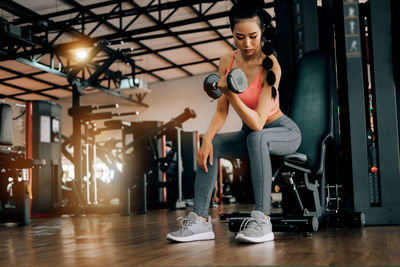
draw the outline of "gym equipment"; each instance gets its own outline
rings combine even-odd
[[[337,214],[338,210],[330,212],[326,209],[331,199],[325,199],[326,182],[326,162],[327,152],[331,149],[333,141],[333,118],[332,89],[329,85],[329,57],[326,53],[317,50],[306,53],[299,62],[293,101],[289,115],[298,125],[302,133],[302,143],[296,153],[284,156],[271,156],[273,169],[273,181],[272,188],[282,193],[282,213],[276,214],[271,214],[271,219],[275,228],[282,227],[304,232],[307,237],[313,232],[318,230],[320,223],[327,223],[330,213]],[[228,218],[230,231],[237,231],[246,214],[221,215],[222,218]]]
[[[118,104],[110,104],[108,105],[100,105],[74,106],[68,110],[68,114],[73,117],[74,125],[74,132],[72,136],[65,139],[62,146],[64,155],[74,164],[75,174],[75,178],[71,184],[73,195],[66,192],[72,200],[68,207],[77,208],[73,211],[77,213],[86,212],[104,212],[108,210],[115,212],[115,208],[120,209],[121,205],[109,205],[105,203],[99,203],[98,196],[98,190],[95,161],[98,155],[97,150],[96,135],[104,131],[109,130],[123,129],[130,126],[120,121],[111,121],[105,122],[105,128],[97,129],[96,124],[92,121],[108,119],[119,116],[138,115],[137,111],[124,113],[104,112],[93,112],[99,110],[113,108],[118,108]],[[74,148],[74,157],[69,153],[66,148],[73,143]],[[104,157],[100,156],[106,165],[118,164],[114,161],[110,162]],[[122,195],[123,198],[122,205],[129,205],[126,195]],[[124,213],[129,213],[129,209],[124,206]],[[82,126],[84,126],[84,131],[82,134]],[[117,169],[115,166],[110,169]],[[117,175],[122,174],[118,171]]]
[[[93,105],[81,106],[78,108],[70,108],[67,113],[71,116],[78,117],[82,123],[89,122],[93,120],[99,120],[110,119],[114,117],[119,116],[137,115],[140,114],[136,111],[132,112],[121,113],[105,112],[93,113],[93,111],[103,109],[113,108],[117,108],[120,106],[117,104],[111,104],[107,105]]]
[[[147,208],[151,208],[152,204],[160,202],[160,192],[159,188],[153,185],[162,180],[162,174],[158,167],[158,163],[155,155],[153,154],[161,150],[161,144],[160,140],[155,140],[151,134],[163,125],[161,121],[136,121],[131,123],[131,127],[127,127],[124,131],[126,137],[123,143],[123,152],[126,160],[125,164],[124,173],[127,177],[129,183],[128,190],[130,208],[130,212],[140,213],[143,214],[147,212]]]
[[[392,61],[393,56],[398,50],[398,46],[392,46],[393,40],[397,39],[396,30],[398,23],[393,23],[393,18],[397,18],[400,10],[397,1],[386,0],[382,1],[371,0],[365,3],[338,1],[338,12],[335,23],[335,42],[337,66],[342,66],[343,71],[337,72],[340,113],[341,161],[338,178],[343,186],[344,197],[343,206],[346,212],[365,213],[365,225],[379,225],[400,224],[400,198],[398,193],[400,189],[400,156],[399,152],[400,142],[398,87],[396,88],[396,76],[393,71],[399,61]],[[371,128],[371,113],[373,118],[373,133],[376,140],[369,146],[368,132]],[[355,15],[349,20],[349,11]],[[349,28],[353,21],[360,22]],[[369,95],[372,99],[370,106]]]
[[[32,199],[32,191],[29,182],[29,173],[31,168],[34,168],[44,166],[47,162],[43,159],[33,159],[25,158],[24,148],[20,147],[11,147],[13,144],[13,126],[12,109],[10,104],[0,103],[0,146],[0,171],[0,222],[16,222],[25,225],[30,224],[30,199]]]
[[[199,135],[197,131],[181,131],[181,138],[182,146],[181,144],[182,151],[183,177],[182,186],[183,196],[185,200],[194,199],[194,185],[195,175],[197,168],[196,155],[199,144]]]
[[[239,94],[246,90],[247,86],[247,78],[243,71],[237,68],[234,68],[228,73],[227,78],[228,88],[233,92],[237,94]],[[204,89],[208,96],[209,96],[214,99],[215,99],[219,98],[222,94],[222,92],[218,89],[217,85],[220,78],[220,76],[216,74],[209,74],[205,79],[203,85]]]
[[[131,131],[134,135],[133,141],[125,146],[126,151],[134,147],[134,155],[131,160],[135,161],[131,165],[132,170],[128,170],[132,175],[133,184],[132,189],[135,192],[130,194],[138,200],[132,204],[134,209],[139,209],[141,213],[146,213],[148,205],[153,203],[148,203],[148,191],[152,189],[154,199],[156,193],[160,187],[166,187],[168,191],[173,189],[171,184],[165,182],[161,182],[161,178],[156,174],[159,174],[160,163],[167,162],[159,157],[159,139],[165,135],[171,140],[173,140],[177,159],[181,159],[181,130],[183,122],[191,118],[196,118],[196,113],[187,107],[183,113],[164,124],[156,127],[149,127],[149,124],[155,124],[155,122],[133,122]],[[177,198],[175,203],[171,203],[176,208],[184,208],[186,205],[183,200],[182,185],[182,165],[177,163]],[[147,158],[146,162],[142,161],[138,162],[139,158]],[[147,126],[147,131],[139,131]],[[172,158],[175,155],[171,154]]]
[[[35,168],[32,172],[32,192],[33,196],[32,203],[32,213],[36,216],[41,216],[41,214],[52,212],[54,208],[61,206],[61,155],[61,106],[55,103],[48,101],[28,101],[27,107],[32,106],[32,114],[31,121],[34,126],[32,129],[31,144],[32,142],[32,157],[46,160],[47,164],[41,168]]]
[[[126,143],[126,130],[131,127],[131,122],[120,120],[109,120],[104,122],[104,128],[93,129],[90,134],[91,136],[93,152],[92,160],[94,163],[97,157],[111,169],[114,171],[114,178],[111,185],[112,189],[103,187],[101,191],[107,190],[107,192],[100,192],[104,199],[102,200],[110,200],[111,197],[117,197],[122,201],[123,207],[123,213],[130,216],[130,201],[129,190],[126,189],[130,186],[126,171],[127,157],[126,152],[124,147]],[[103,146],[95,144],[95,136],[102,132],[111,130],[121,130],[121,140],[111,139],[105,142]],[[97,178],[93,176],[93,186],[92,190],[95,201],[98,199]],[[115,153],[118,148],[116,146],[122,142],[121,153]],[[120,171],[117,166],[118,164],[122,164],[125,171]],[[92,164],[92,173],[96,173],[95,164]],[[99,153],[96,153],[98,147]],[[121,113],[122,115],[127,113]],[[108,199],[106,198],[108,193]],[[108,204],[109,202],[103,202]]]
[[[176,128],[182,128],[182,124],[187,120],[191,118],[195,118],[197,116],[193,109],[185,108],[184,112],[178,116],[172,119],[168,122],[166,124],[162,125],[142,136],[135,138],[135,140],[126,146],[126,150],[132,147],[137,143],[149,138],[149,136],[156,138],[159,138],[163,136],[163,135]]]
[[[226,184],[230,191],[227,195],[232,195],[233,199],[227,201],[236,201],[239,203],[246,203],[244,204],[254,203],[254,196],[251,178],[250,174],[250,170],[249,161],[245,160],[238,159],[232,158],[224,158],[230,161],[232,165],[232,180],[224,182],[224,186]]]
[[[118,113],[107,112],[97,113],[86,113],[85,115],[81,115],[83,120],[84,128],[84,148],[85,162],[84,169],[86,170],[85,175],[83,178],[86,184],[86,200],[87,204],[91,204],[98,205],[97,194],[97,183],[95,161],[96,163],[96,135],[105,129],[101,129],[100,131],[97,131],[96,124],[91,122],[93,120],[99,120],[106,119],[118,116],[138,115],[138,112],[134,112]],[[121,129],[121,124],[117,122],[115,126],[112,122],[104,122],[107,130]],[[93,200],[92,202],[91,196],[93,196]],[[110,107],[110,104],[105,106]],[[119,128],[114,128],[116,126]]]

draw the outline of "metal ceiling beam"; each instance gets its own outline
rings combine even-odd
[[[208,28],[199,28],[188,30],[179,31],[148,35],[144,36],[124,38],[110,41],[110,45],[118,45],[122,43],[130,42],[134,42],[146,40],[163,38],[168,37],[174,37],[180,35],[196,33],[207,31],[216,31],[214,30],[229,28],[229,25],[219,25],[221,26],[216,26]],[[59,50],[66,50],[86,46],[90,47],[96,42],[97,38],[92,38],[94,39],[89,39],[84,41],[80,40],[59,44],[56,49]]]
[[[129,9],[123,10],[114,13],[108,12],[104,14],[97,14],[106,20],[116,18],[124,17],[128,17],[136,15],[140,15],[152,12],[156,12],[164,10],[173,9],[186,6],[192,6],[197,4],[208,3],[226,2],[229,0],[182,0],[184,1],[179,1],[164,3],[158,5],[154,5],[143,7],[139,9]],[[53,18],[61,16],[68,15],[78,12],[84,12],[84,11],[106,6],[118,4],[125,2],[129,2],[131,0],[116,0],[112,1],[107,1],[83,6],[83,8],[77,7],[70,9],[64,10],[40,16],[45,19]],[[70,24],[74,20],[70,20],[58,21],[53,24],[53,28],[62,27],[67,24],[74,25],[78,25],[83,22],[79,19],[75,19],[74,24]],[[94,22],[98,20],[90,16],[85,17],[85,22]],[[264,4],[264,8],[271,8],[275,6],[273,2],[268,3]],[[18,19],[14,22],[18,23]]]
[[[150,33],[161,30],[167,30],[174,27],[185,26],[196,23],[200,22],[204,22],[205,20],[209,20],[221,18],[228,16],[229,12],[222,12],[213,14],[209,15],[206,15],[201,18],[197,17],[173,22],[169,23],[160,24],[152,26],[121,32],[110,34],[100,36],[95,39],[104,39],[110,41],[115,40],[113,39],[124,38],[122,37],[128,38],[132,36],[141,34]]]
[[[27,74],[21,73],[16,76],[9,77],[1,79],[0,78],[0,83],[10,80],[21,78],[30,78],[32,76],[43,74],[47,73],[44,71],[38,71],[40,72],[36,72]]]
[[[123,32],[122,34],[128,35],[138,33],[145,32],[148,30],[156,30],[156,28],[172,27],[174,26],[176,27],[181,25],[185,25],[188,23],[194,23],[198,22],[198,18],[194,18],[194,19],[185,20],[161,25],[150,27],[144,29],[134,30],[136,31]],[[205,16],[204,19],[211,19],[221,17],[223,17],[227,14],[218,14],[216,15],[214,14],[210,16]],[[164,57],[162,59],[164,60],[170,64],[179,68],[179,66],[178,66]],[[152,50],[140,43],[141,46],[147,50],[147,51],[152,52]],[[114,34],[113,36],[118,36],[122,35],[120,30],[116,35]],[[108,25],[111,25],[114,29],[114,30],[118,31],[118,28],[117,28],[111,24]],[[102,38],[109,39],[110,35],[106,36],[102,36]],[[180,69],[189,75],[192,75],[182,69]],[[189,3],[185,3],[186,6]],[[160,79],[160,77],[157,78]],[[92,13],[94,12],[89,12]]]
[[[73,8],[60,11],[54,12],[48,14],[42,15],[45,18],[53,18],[61,16],[68,15],[74,13],[83,11],[83,9],[78,7],[73,7]],[[84,10],[97,9],[95,8],[105,7],[110,5],[114,5],[120,3],[126,2],[130,0],[112,0],[110,1],[104,1],[97,3],[92,4],[84,6]]]
[[[77,48],[78,47],[92,47],[96,41],[95,37],[94,39],[79,40],[70,42],[66,42],[58,45],[54,47],[45,47],[35,48],[31,50],[14,53],[13,58],[6,54],[0,54],[0,61],[13,59],[21,57],[27,57],[40,54],[44,54],[49,53],[54,51],[59,52]],[[215,31],[221,29],[229,28],[229,25],[222,25],[208,28],[203,28],[188,30],[181,31],[177,31],[169,33],[149,35],[135,38],[126,38],[110,42],[111,45],[118,45],[122,42],[133,42],[174,36],[201,32],[208,31]],[[187,47],[191,45],[196,45],[211,42],[224,40],[232,38],[231,34],[230,36],[225,36],[218,38],[214,38],[204,41],[192,43],[185,45],[174,46],[170,48],[159,49],[151,50],[157,52],[166,51],[172,49]],[[143,46],[140,50],[147,50]],[[143,53],[148,54],[149,50]]]
[[[0,94],[0,99],[2,99],[7,98],[12,99],[16,101],[25,102],[25,101],[24,99],[20,99],[9,95]]]
[[[67,73],[64,73],[62,69],[61,70],[57,70],[42,63],[34,60],[29,60],[25,58],[17,58],[16,61],[32,67],[38,69],[40,69],[48,73],[54,74],[62,77],[67,78]]]
[[[55,96],[44,94],[43,93],[43,92],[50,91],[57,89],[59,89],[58,87],[56,88],[49,88],[37,90],[31,90],[28,92],[33,93],[47,96],[55,100],[58,100],[59,98]],[[19,93],[10,95],[10,96],[14,97],[23,96],[21,95],[25,95],[28,93],[24,92],[26,93]]]
[[[76,30],[71,28],[71,33],[77,36],[79,38],[80,36],[82,40],[83,37],[87,42],[91,43],[92,39],[88,38],[87,36],[80,32]],[[151,74],[151,75],[161,81],[165,80],[161,77],[157,75]],[[98,66],[93,66],[89,64],[88,66],[89,66],[94,69],[98,68],[96,67]],[[111,71],[109,70],[107,70],[106,74],[110,74]],[[62,49],[56,49],[57,51],[62,52]],[[148,48],[143,48],[146,49]],[[67,45],[69,45],[68,43]],[[141,70],[143,70],[142,68]],[[72,43],[71,44],[72,46]]]
[[[270,8],[274,7],[274,2],[267,2],[269,3],[264,3],[264,8]],[[231,0],[232,4],[237,4],[239,1],[240,0]]]
[[[215,42],[223,40],[231,39],[233,37],[231,36],[227,36],[225,37],[223,36],[219,38],[214,38],[206,40],[195,42],[189,43],[173,46],[163,48],[154,50],[152,50],[159,53],[160,52],[176,49],[193,46],[204,44],[208,43]],[[145,52],[141,52],[135,53],[136,52],[130,53],[127,54],[132,57],[134,57],[149,54],[151,53],[148,51],[143,51]]]
[[[136,42],[144,51],[138,54],[137,53],[127,54],[130,57],[153,53],[172,65],[170,66],[155,70],[146,70],[137,65],[138,74],[147,73],[152,75],[160,80],[165,80],[151,72],[177,68],[189,75],[193,75],[182,67],[208,62],[212,63],[216,67],[213,62],[218,59],[209,59],[193,48],[194,45],[215,41],[228,39],[232,36],[225,37],[220,34],[218,38],[192,43],[188,43],[178,35],[186,33],[180,32],[172,32],[169,28],[182,26],[193,23],[206,22],[210,27],[209,20],[226,17],[229,12],[224,12],[216,14],[200,16],[198,12],[194,12],[198,15],[198,17],[169,23],[165,23],[175,12],[179,7],[189,6],[194,10],[193,5],[198,4],[219,2],[227,0],[212,1],[204,0],[185,0],[163,3],[160,0],[158,5],[150,5],[154,2],[142,7],[136,4],[136,8],[123,10],[120,6],[115,12],[110,12],[101,15],[94,13],[91,9],[98,7],[114,5],[118,5],[123,2],[129,2],[135,4],[132,0],[122,0],[108,1],[91,5],[84,6],[73,0],[62,0],[76,7],[75,8],[41,16],[41,20],[48,20],[54,18],[63,14],[70,14],[80,12],[82,16],[74,18],[76,23],[80,25],[84,24],[91,20],[112,29],[115,33],[98,37],[108,40],[120,40]],[[166,10],[173,9],[163,20],[159,14],[159,20],[149,14],[148,16],[153,18],[157,25],[144,28],[135,29],[131,31],[126,31],[122,29],[122,24],[120,24],[120,28],[108,22],[107,19],[120,18],[127,16],[132,16],[130,12],[136,12],[137,16],[151,12],[159,12],[161,15],[161,10]],[[181,44],[165,48],[153,50],[139,41],[146,39],[163,38],[160,36],[156,37],[156,35],[141,38],[136,36],[145,33],[151,33],[158,30],[164,30],[168,31],[167,36],[175,36]],[[205,60],[179,65],[158,54],[161,52],[173,49],[183,48],[184,47],[190,48]],[[217,26],[208,29],[191,30],[194,32],[214,30],[218,35]],[[223,25],[218,27],[224,28],[229,27],[229,25]],[[11,0],[1,0],[0,2],[3,3]],[[65,23],[61,26],[65,29]],[[127,40],[133,36],[133,40]],[[210,9],[214,6],[210,4]],[[131,25],[135,22],[131,20]],[[39,51],[35,49],[32,51]],[[47,30],[46,35],[49,33]]]
[[[191,6],[191,10],[198,16],[203,16],[205,15],[200,13],[202,12],[197,11],[195,7],[194,9],[194,6]],[[230,47],[231,47],[234,51],[235,47],[225,39],[224,42]],[[215,34],[219,37],[223,37],[223,36],[218,30],[214,30]],[[205,22],[210,28],[213,27],[214,27],[209,21],[205,21]],[[227,25],[228,27],[230,26],[228,25]]]
[[[32,76],[27,78],[50,85],[53,87],[39,90],[31,90],[14,85],[10,84],[3,80],[4,85],[19,89],[26,93],[17,94],[12,98],[20,101],[24,101],[14,97],[28,93],[33,93],[54,99],[58,99],[57,97],[43,93],[42,92],[51,90],[59,88],[71,91],[71,89],[66,86],[59,86],[47,81],[39,79]],[[21,62],[46,71],[46,72],[50,72],[64,77],[67,75],[61,71],[53,71],[52,66],[48,66],[40,63],[34,59],[18,58],[16,60]],[[131,101],[136,103],[135,99],[128,98],[117,93],[110,91],[109,88],[105,88],[100,86],[92,86],[99,90],[105,92],[107,90],[111,92],[106,92],[117,96],[122,98],[126,98]],[[18,72],[7,69],[6,71],[13,73],[19,77],[24,75]],[[48,43],[50,44],[45,48],[51,50],[52,46],[52,43]],[[45,51],[40,55],[43,56],[47,52],[55,52],[54,51]],[[152,75],[160,80],[164,80],[162,78],[156,75]],[[15,12],[14,16],[15,15],[19,16],[20,14],[22,17],[22,13]],[[66,29],[70,32],[76,32],[76,30],[72,29]],[[112,71],[108,70],[107,71],[109,74],[106,75],[110,75]],[[95,69],[96,69],[96,66],[90,66]],[[41,43],[40,45],[47,45]],[[5,3],[4,1],[0,3]],[[33,21],[28,21],[31,23]],[[48,32],[46,32],[47,37]],[[33,18],[33,16],[29,18]],[[138,68],[142,70],[142,68]]]
[[[190,46],[187,47],[189,48],[199,56],[205,60],[208,60],[208,58],[206,57],[196,49]],[[163,25],[163,23],[161,21],[156,19],[151,15],[147,13],[146,16],[151,20],[157,24],[159,25]],[[176,34],[175,38],[180,42],[187,45],[186,41],[177,35]],[[130,5],[131,3],[134,7],[139,8],[139,5],[134,2],[135,1],[130,1]],[[209,62],[213,67],[218,68],[212,61],[209,61]],[[172,32],[168,27],[167,31],[168,33],[172,33]],[[160,20],[161,18],[161,13],[160,15]]]
[[[209,63],[209,61],[214,61],[219,60],[219,57],[215,58],[193,62],[182,64],[179,65],[182,67],[184,67],[194,65],[205,63]],[[155,69],[147,70],[144,72],[138,72],[135,74],[144,74],[148,72],[154,72],[168,70],[174,68],[171,66],[167,66],[169,67],[164,67]]]
[[[16,97],[30,93],[31,93],[43,96],[55,100],[60,99],[52,95],[46,94],[42,92],[49,91],[55,89],[63,89],[68,91],[72,91],[66,86],[60,86],[50,82],[34,77],[34,74],[27,75],[17,71],[10,69],[6,67],[0,66],[0,69],[16,75],[16,76],[1,80],[0,84],[13,88],[24,91],[24,93],[20,93],[8,96],[6,96],[16,100],[23,101],[23,100]],[[31,10],[19,4],[9,0],[0,0],[0,7],[12,14],[19,17],[20,21],[24,22],[35,23],[39,21],[46,21],[42,16]],[[49,88],[38,90],[32,90],[15,85],[8,82],[20,78],[26,78],[52,86]],[[42,73],[44,72],[34,73],[36,74]],[[22,62],[26,64],[28,62]]]
[[[140,6],[132,9],[128,9],[122,10],[118,12],[109,12],[102,14],[88,14],[88,16],[83,19],[78,18],[60,21],[55,22],[50,28],[51,30],[60,29],[67,25],[79,25],[83,22],[88,23],[93,22],[97,22],[99,17],[105,20],[109,20],[122,17],[131,17],[131,16],[147,14],[153,12],[159,12],[164,10],[173,9],[177,9],[181,7],[190,6],[197,4],[204,3],[213,3],[227,1],[225,0],[185,0],[183,1],[179,1],[163,3],[157,5],[143,6],[145,7]],[[99,3],[91,5],[76,7],[68,10],[56,12],[54,13],[43,15],[44,18],[53,18],[59,16],[71,14],[78,12],[84,12],[88,13],[92,9],[112,5],[118,4],[121,2],[130,2],[130,0],[124,1],[109,1],[102,4]]]
[[[43,93],[43,92],[50,91],[56,89],[63,89],[72,92],[72,90],[69,85],[64,86],[60,86],[55,84],[50,88],[35,90],[26,89],[16,85],[10,84],[6,82],[0,82],[0,83],[10,87],[24,91],[24,93],[19,93],[5,96],[19,101],[25,101],[16,97],[24,95],[28,93],[32,93],[40,95],[51,98],[57,101],[59,98],[54,96]],[[148,105],[114,91],[99,85],[91,85],[91,87],[103,92],[126,100],[143,106],[148,108]],[[0,69],[16,74],[18,72],[7,68],[0,65]],[[44,81],[35,77],[25,77],[30,79],[49,84],[53,84],[46,81]],[[66,77],[67,75],[66,73],[58,72],[53,74],[61,75],[62,77]],[[29,62],[24,62],[24,63],[29,65]],[[35,67],[38,67],[36,63]],[[0,94],[0,98],[2,98],[1,96]]]
[[[216,38],[195,42],[177,45],[153,50],[152,51],[134,52],[131,53],[127,52],[126,55],[130,57],[136,57],[144,55],[151,54],[154,52],[158,52],[157,53],[166,51],[171,50],[188,47],[189,46],[194,46],[209,43],[215,42],[232,38],[232,36],[225,36],[227,37]],[[94,63],[95,64],[102,62],[105,59],[100,59],[92,62]],[[147,71],[142,71],[145,72]]]
[[[107,21],[106,21],[101,18],[98,19],[101,21],[103,21],[103,24],[114,31],[117,32],[117,35],[124,34],[125,34],[125,32]],[[187,75],[192,76],[192,74],[184,69],[182,68],[181,68],[173,62],[161,55],[156,53],[153,53],[163,60],[179,69],[187,74]],[[79,3],[74,0],[63,0],[63,2],[79,7],[81,6]],[[138,41],[139,42],[135,42],[140,46],[143,47],[150,51],[152,51],[153,50],[142,43]],[[90,10],[86,11],[88,14],[96,16],[97,15]],[[103,39],[105,38],[100,38]],[[107,40],[109,39],[104,39]]]
[[[68,77],[68,73],[63,71],[64,70],[56,70],[50,66],[48,66],[42,63],[26,59],[27,58],[19,58],[15,59],[20,62],[38,69],[44,70],[46,73],[50,73],[66,78]],[[100,63],[101,65],[101,62],[93,62],[89,64],[87,64],[87,67],[96,70],[99,66],[95,63]],[[114,76],[114,72],[110,70],[105,70],[105,74],[109,76]],[[153,76],[158,79],[162,81],[164,80],[163,78],[157,75],[153,74],[150,74]],[[134,66],[137,68],[142,71],[146,71],[144,69],[138,66]],[[63,89],[67,88],[70,91],[69,86],[65,86],[63,87],[59,87]],[[69,64],[68,68],[71,69],[75,66]],[[99,89],[103,90],[103,87]]]
[[[18,17],[23,22],[28,22],[47,21],[45,22],[50,23],[53,22],[43,17],[39,14],[29,9],[24,6],[19,4],[14,1],[10,0],[1,0],[0,3],[0,8]]]
[[[40,92],[40,90],[36,90],[38,91],[28,89],[15,85],[5,82],[4,81],[3,85],[20,90],[24,91],[26,93],[21,93],[18,95],[24,95],[30,93],[32,93],[40,95],[56,100],[58,99],[57,97]],[[11,96],[13,96],[12,94]]]
[[[45,80],[32,76],[30,77],[26,77],[28,78],[35,81],[46,84],[55,88],[65,89],[66,90],[71,91],[68,88],[68,86],[61,86]],[[0,69],[14,74],[16,75],[20,75],[21,73],[12,69],[2,66],[0,66]]]

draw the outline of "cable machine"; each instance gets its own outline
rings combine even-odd
[[[290,110],[293,70],[303,52],[318,49],[328,52],[331,57],[332,66],[328,66],[333,74],[329,85],[332,92],[333,102],[337,107],[334,117],[335,149],[328,156],[329,171],[325,188],[321,188],[321,200],[327,204],[327,209],[336,209],[345,215],[352,213],[365,214],[365,224],[400,224],[400,198],[398,194],[400,190],[400,179],[399,102],[399,82],[395,83],[396,75],[399,71],[398,52],[391,47],[399,43],[399,25],[398,21],[399,7],[398,1],[385,0],[381,1],[373,0],[361,2],[349,0],[336,1],[330,0],[322,0],[318,7],[315,1],[295,0],[291,1],[276,0],[274,3],[276,16],[277,38],[277,54],[283,68],[283,76],[280,86],[282,110]],[[284,14],[291,14],[290,19]]]

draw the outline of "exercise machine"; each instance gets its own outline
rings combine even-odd
[[[159,188],[166,188],[167,192],[173,192],[176,190],[174,185],[177,185],[177,197],[174,203],[167,203],[167,206],[171,205],[175,208],[185,208],[186,205],[183,199],[182,184],[183,186],[182,171],[182,164],[177,163],[176,176],[176,183],[163,181],[160,176],[159,169],[166,170],[175,157],[173,153],[176,153],[176,158],[178,162],[181,158],[181,140],[182,124],[187,120],[191,118],[196,118],[196,113],[187,107],[183,113],[164,124],[155,126],[153,122],[153,127],[149,127],[144,131],[139,132],[143,127],[143,122],[138,122],[132,123],[132,128],[128,131],[134,135],[133,140],[125,146],[126,151],[133,148],[133,156],[129,158],[133,161],[131,165],[132,169],[127,171],[132,174],[132,190],[131,194],[133,202],[131,208],[142,213],[146,213],[148,206],[153,206],[157,203],[148,203],[148,190],[151,190],[153,196],[158,196]],[[174,149],[167,159],[160,156],[160,139],[164,136],[168,136],[168,139],[172,139]],[[146,122],[147,126],[150,123]]]
[[[98,154],[97,149],[96,135],[108,130],[112,130],[121,129],[122,125],[114,122],[105,122],[106,127],[99,129],[93,121],[109,119],[116,117],[138,115],[137,111],[124,113],[108,112],[94,112],[94,111],[113,108],[118,108],[118,104],[111,104],[109,105],[90,105],[70,108],[68,111],[69,115],[75,118],[81,125],[78,131],[73,134],[73,136],[66,138],[63,144],[63,152],[68,159],[74,163],[74,167],[77,168],[76,163],[78,163],[82,175],[81,179],[75,177],[71,184],[71,188],[73,195],[67,193],[71,199],[69,206],[75,209],[79,213],[98,212],[113,211],[115,207],[109,205],[109,203],[99,203],[98,196],[98,189],[96,173],[96,163]],[[80,160],[76,158],[74,145],[74,157],[65,149],[70,145],[76,142],[76,138],[80,138],[79,155]],[[123,205],[127,205],[127,197],[123,197]],[[123,213],[127,213],[128,208],[125,207]],[[121,207],[117,207],[117,211],[121,211]],[[83,125],[83,134],[82,132]]]
[[[329,85],[329,65],[329,57],[326,53],[317,50],[306,53],[299,62],[296,79],[294,98],[289,116],[294,120],[301,130],[302,134],[302,143],[298,151],[290,155],[280,156],[270,155],[273,169],[272,182],[273,191],[282,193],[282,212],[269,215],[275,231],[285,229],[301,231],[308,236],[319,229],[320,224],[329,224],[331,215],[335,217],[340,211],[338,206],[334,209],[327,209],[332,206],[331,202],[338,200],[339,196],[330,194],[332,187],[338,189],[340,185],[327,181],[327,172],[326,168],[328,161],[327,155],[332,152],[334,141],[333,136],[333,110],[332,91]],[[221,216],[222,219],[228,219],[229,229],[233,232],[239,231],[241,223],[250,214],[235,213]],[[352,218],[361,225],[365,224],[364,213],[355,214]]]
[[[43,159],[33,159],[26,153],[24,147],[12,147],[14,141],[12,109],[11,105],[4,103],[0,103],[0,190],[0,222],[15,222],[24,225],[30,225],[32,192],[32,188],[29,180],[32,169],[44,166],[47,162]]]

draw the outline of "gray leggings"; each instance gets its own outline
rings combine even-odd
[[[270,154],[277,155],[283,155],[290,154],[296,151],[300,145],[301,141],[301,132],[296,123],[284,114],[276,120],[268,124],[260,131],[253,131],[244,124],[241,130],[236,132],[217,134],[213,140],[214,161],[212,166],[207,161],[208,173],[205,173],[201,168],[197,168],[195,184],[194,212],[203,217],[208,217],[209,207],[212,194],[217,179],[218,165],[217,159],[227,157],[245,159],[249,159],[253,189],[255,200],[255,210],[260,211],[266,214],[270,214],[270,201],[272,178],[272,169],[270,159]]]

